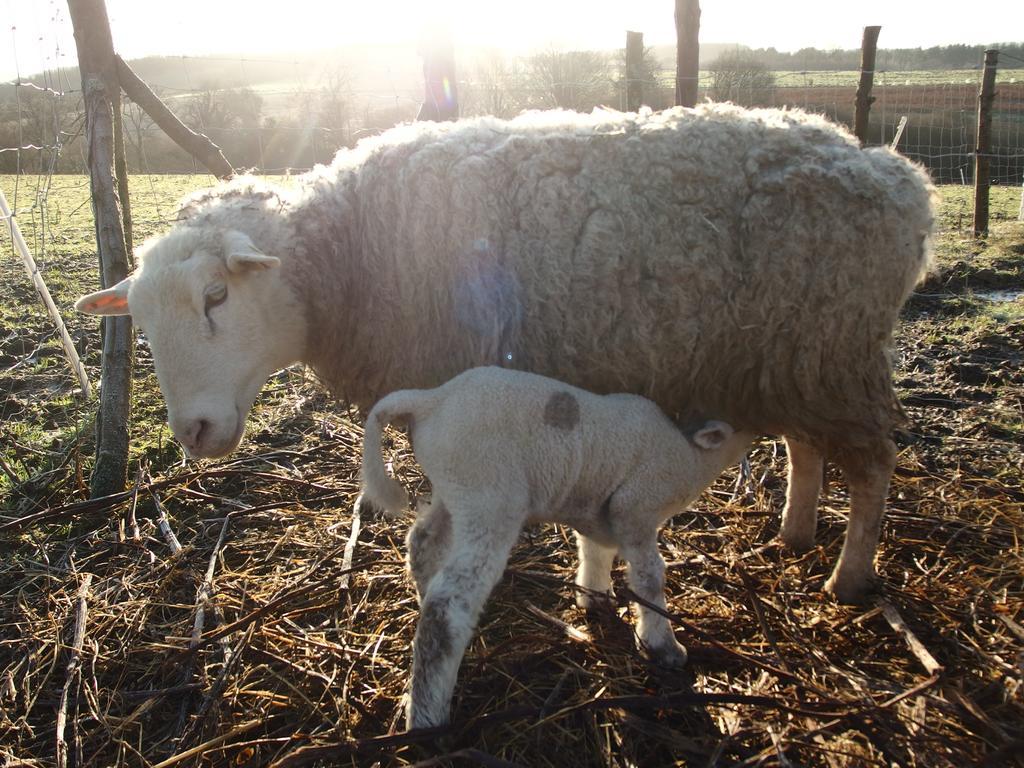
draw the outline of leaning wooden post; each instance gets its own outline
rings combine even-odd
[[[675,20],[677,36],[676,77],[676,106],[693,107],[697,103],[699,79],[699,38],[700,12],[699,0],[675,0]]]
[[[91,398],[91,388],[85,368],[81,362],[73,341],[41,275],[21,232],[14,214],[8,204],[2,189],[0,189],[0,212],[16,249],[20,254],[27,273],[42,301],[61,338],[61,342],[69,363],[79,382],[85,399]]]
[[[223,154],[219,147],[203,134],[196,133],[177,118],[166,105],[120,57],[115,55],[115,60],[120,85],[127,96],[149,115],[156,125],[162,129],[172,140],[206,167],[217,179],[226,180],[234,177],[234,170]]]
[[[984,69],[981,89],[979,95],[979,105],[977,131],[977,140],[975,156],[974,237],[987,236],[989,220],[989,204],[991,132],[991,113],[995,92],[995,82],[998,59],[998,50],[986,50],[984,60]]]
[[[634,112],[639,110],[643,102],[642,62],[643,58],[643,32],[626,31],[626,97],[627,111]]]
[[[68,0],[77,48],[85,108],[88,158],[92,202],[100,265],[101,287],[110,287],[126,277],[129,271],[128,254],[115,176],[114,115],[120,114],[120,91],[108,18],[104,0]],[[103,324],[103,345],[100,400],[96,429],[96,460],[91,481],[91,492],[94,498],[123,491],[126,483],[134,349],[131,317],[105,317]]]
[[[871,95],[876,57],[877,42],[881,26],[866,26],[863,31],[861,64],[859,85],[856,92],[855,103],[854,132],[862,145],[867,142],[870,110],[871,104],[876,100]]]

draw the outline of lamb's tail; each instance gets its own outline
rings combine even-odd
[[[429,390],[401,390],[392,393],[380,400],[372,409],[366,420],[364,431],[362,468],[362,491],[359,504],[363,505],[367,503],[382,510],[385,515],[395,517],[404,513],[409,503],[408,495],[402,486],[388,475],[382,456],[382,434],[385,426],[401,420],[406,420],[411,424],[424,417],[432,410],[436,399]]]

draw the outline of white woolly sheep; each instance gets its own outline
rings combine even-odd
[[[680,424],[699,414],[714,414],[747,430],[785,436],[790,456],[789,486],[781,539],[798,550],[812,545],[824,455],[838,461],[850,485],[851,508],[845,545],[826,587],[843,600],[856,600],[868,589],[895,452],[889,433],[903,416],[891,382],[889,347],[900,307],[929,263],[928,240],[933,225],[932,192],[925,172],[888,149],[862,149],[847,131],[801,111],[745,110],[726,104],[655,113],[530,113],[508,122],[492,118],[402,126],[338,154],[332,166],[310,172],[295,193],[274,190],[249,177],[187,200],[176,229],[142,248],[140,268],[122,283],[79,300],[79,309],[99,314],[130,314],[148,336],[172,429],[192,456],[220,456],[238,445],[250,405],[272,371],[295,361],[308,362],[337,393],[365,410],[389,391],[437,386],[468,367],[491,364],[532,371],[599,393],[630,392],[649,397]]]
[[[667,519],[693,502],[725,467],[738,461],[754,435],[734,432],[725,422],[709,421],[687,436],[650,400],[631,394],[596,395],[535,374],[484,366],[466,371],[434,390],[400,390],[380,400],[367,417],[363,454],[363,498],[393,515],[404,511],[408,500],[402,486],[387,476],[381,454],[382,427],[397,422],[409,424],[415,456],[432,485],[432,503],[418,514],[407,540],[409,569],[421,600],[421,614],[415,636],[407,724],[409,728],[441,725],[447,721],[458,668],[486,598],[503,573],[511,549],[524,525],[540,522],[558,522],[576,530],[579,556],[577,584],[589,591],[578,594],[579,605],[586,607],[592,594],[611,590],[611,566],[617,552],[627,563],[630,587],[643,599],[665,609],[664,564],[657,547],[658,530]],[[681,667],[688,657],[664,616],[639,604],[637,634],[641,644],[658,662]]]

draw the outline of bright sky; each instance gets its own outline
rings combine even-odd
[[[415,41],[426,23],[448,22],[456,45],[503,46],[521,52],[553,46],[560,49],[622,47],[626,28],[644,32],[646,44],[674,43],[673,0],[517,0],[513,3],[495,3],[484,0],[286,0],[173,0],[107,0],[116,50],[127,59],[149,55],[283,54],[328,49],[359,43],[395,43]],[[795,50],[802,47],[853,48],[859,46],[863,25],[882,24],[879,47],[925,47],[950,43],[983,44],[1020,39],[1023,27],[996,21],[1024,20],[1021,0],[984,0],[984,14],[945,0],[861,0],[855,3],[822,0],[702,0],[701,41]],[[76,57],[66,0],[0,0],[0,34],[0,81],[33,74],[47,67],[75,65]]]

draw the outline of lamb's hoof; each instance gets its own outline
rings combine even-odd
[[[366,519],[379,516],[383,514],[383,510],[368,500],[362,492],[357,497],[354,503],[354,510],[359,513],[361,519]]]
[[[449,717],[447,713],[443,714],[433,713],[428,712],[421,709],[414,711],[411,707],[407,709],[406,718],[406,724],[407,730],[434,728],[449,725]]]
[[[826,582],[824,586],[824,592],[833,595],[837,602],[848,605],[856,605],[865,603],[871,594],[877,590],[879,586],[877,578],[873,575],[856,579],[840,574],[833,573]]]
[[[802,530],[796,533],[785,532],[785,531],[779,533],[779,541],[788,549],[797,554],[803,554],[813,549],[815,545],[815,536],[813,531],[809,533]]]
[[[669,644],[656,647],[647,647],[647,652],[652,660],[657,664],[666,667],[674,669],[680,669],[686,666],[688,659],[688,655],[686,647],[674,640]]]
[[[610,609],[612,602],[610,593],[591,591],[578,591],[576,594],[576,603],[577,607],[584,611],[591,612]]]

